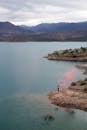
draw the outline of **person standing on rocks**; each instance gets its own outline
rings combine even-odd
[[[58,83],[57,87],[58,93],[59,91],[59,85]]]

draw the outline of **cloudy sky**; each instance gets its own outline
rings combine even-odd
[[[9,21],[15,24],[20,25],[20,24],[25,25],[37,25],[35,24],[50,22],[48,23],[57,22],[74,22],[83,21],[87,21],[87,0],[0,0],[0,21]]]

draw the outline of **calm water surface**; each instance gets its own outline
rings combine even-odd
[[[57,111],[55,106],[50,104],[47,97],[47,93],[51,91],[56,89],[57,84],[63,77],[67,72],[74,68],[77,63],[73,62],[66,62],[58,61],[60,62],[54,61],[49,61],[42,57],[56,50],[64,49],[69,48],[77,48],[82,46],[86,46],[86,43],[79,42],[75,43],[71,42],[60,42],[44,42],[34,42],[28,42],[26,43],[0,43],[0,130],[87,130],[87,113],[82,111],[76,110],[75,109],[75,114],[72,115],[65,110],[66,109],[61,108]],[[78,80],[85,77],[87,77],[82,74],[82,70],[77,70],[72,80]],[[43,116],[49,113],[54,116],[55,120],[48,122],[50,121],[44,121]]]

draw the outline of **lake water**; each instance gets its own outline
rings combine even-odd
[[[56,106],[52,105],[48,99],[47,94],[51,91],[56,89],[58,81],[60,81],[63,77],[64,79],[64,74],[65,74],[74,68],[76,64],[80,64],[76,62],[53,61],[49,61],[43,57],[52,52],[56,50],[59,50],[69,48],[77,48],[82,46],[86,46],[85,42],[37,42],[15,43],[1,42],[0,45],[0,130],[87,130],[87,113],[79,110],[75,110],[75,112],[72,116],[67,110],[63,108],[59,108],[58,112],[56,109]],[[72,80],[74,80],[75,81],[85,77],[82,70],[76,70],[76,72]],[[44,116],[49,113],[54,116],[55,119],[51,121],[44,121],[43,116]],[[69,85],[69,83],[73,81],[71,81],[67,84]]]

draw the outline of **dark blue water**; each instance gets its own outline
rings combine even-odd
[[[74,68],[76,64],[80,64],[79,63],[71,62],[53,61],[49,61],[43,57],[49,53],[53,52],[53,51],[62,49],[71,48],[77,48],[82,46],[86,46],[86,43],[78,42],[77,43],[73,42],[62,42],[50,42],[52,43],[46,42],[34,42],[36,43],[31,42],[27,43],[0,43],[0,130],[87,130],[87,113],[82,111],[76,110],[74,115],[70,115],[65,109],[61,108],[57,111],[55,109],[56,106],[50,104],[50,103],[47,97],[47,93],[53,90],[55,90],[58,82],[60,80],[63,78],[64,73],[68,72],[70,69]],[[73,79],[75,81],[81,78],[82,78],[86,77],[82,74],[82,70],[77,70],[77,71]],[[49,114],[48,113],[53,115],[55,119],[54,120],[49,122],[45,121],[44,122],[43,116],[47,114]]]

